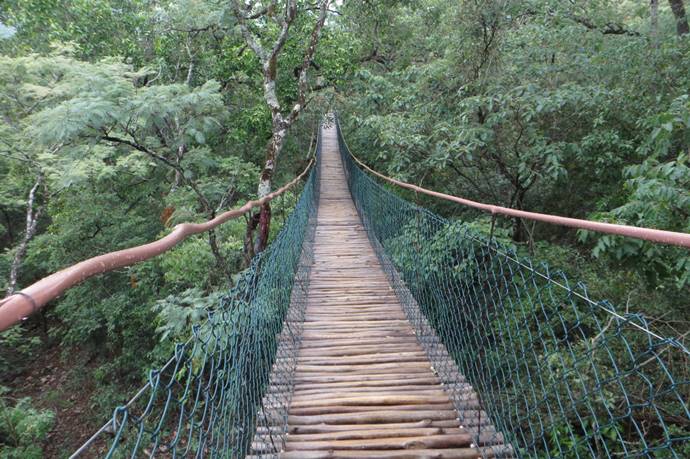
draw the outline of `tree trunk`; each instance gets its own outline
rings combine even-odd
[[[215,229],[211,229],[208,233],[208,239],[211,250],[213,255],[215,259],[218,270],[223,273],[226,280],[229,288],[233,286],[232,273],[225,258],[221,253],[220,249],[217,243],[217,238],[216,234]]]
[[[271,8],[265,9],[255,14],[250,13],[253,6],[239,0],[233,0],[231,5],[246,43],[261,60],[263,75],[264,98],[272,117],[272,135],[266,151],[265,163],[258,186],[258,197],[263,198],[271,192],[273,174],[277,159],[283,147],[288,130],[298,117],[306,104],[307,82],[307,71],[312,63],[323,26],[327,16],[330,0],[319,0],[319,16],[313,27],[309,43],[304,53],[298,76],[298,93],[296,102],[287,115],[283,115],[276,90],[276,80],[278,68],[278,57],[287,41],[289,29],[297,14],[298,4],[297,0],[288,0],[282,13],[275,14],[275,2]],[[248,248],[255,253],[263,251],[267,245],[270,231],[271,213],[270,203],[266,203],[261,208],[258,214],[254,214],[247,222],[247,231],[245,239],[245,257],[249,258]],[[247,25],[247,20],[265,16],[279,26],[279,34],[270,48],[264,48],[258,38]],[[258,227],[256,238],[252,236]]]
[[[674,15],[676,22],[677,35],[681,36],[690,33],[690,27],[689,27],[683,0],[669,0],[670,7]]]
[[[650,29],[651,41],[654,49],[658,49],[659,44],[658,35],[658,0],[650,0]]]
[[[270,203],[266,203],[261,206],[259,217],[259,231],[257,239],[256,237],[255,253],[259,253],[265,249],[268,243],[270,231],[271,216],[272,216],[271,210]]]
[[[273,134],[266,151],[265,164],[261,176],[258,188],[258,198],[261,199],[270,193],[272,189],[272,180],[275,167],[275,162],[283,147],[287,133],[287,127],[282,117],[279,115],[274,117],[273,128]],[[266,203],[260,209],[258,225],[258,233],[254,241],[254,252],[258,253],[264,250],[267,245],[270,231],[271,213],[270,203]]]
[[[177,166],[181,166],[181,163],[187,151],[187,147],[186,144],[181,144],[176,151],[176,155],[175,162]],[[184,180],[181,170],[179,168],[175,170],[175,178],[172,186],[170,192],[174,192],[178,187],[180,187]]]
[[[525,242],[527,240],[526,235],[524,224],[521,218],[517,217],[513,221],[513,229],[512,240],[517,243]]]
[[[18,247],[11,265],[8,287],[7,286],[6,293],[7,297],[15,292],[17,285],[19,273],[21,268],[22,262],[27,250],[28,244],[32,239],[35,234],[37,228],[37,224],[44,207],[45,202],[34,212],[37,189],[42,185],[44,175],[40,173],[35,183],[31,189],[27,201],[27,205],[25,231],[24,235]]]
[[[518,243],[527,241],[527,237],[525,225],[522,219],[518,217],[513,219],[513,232],[512,237],[513,241]],[[516,192],[515,197],[515,202],[513,208],[519,210],[523,210],[524,204],[524,199],[528,189],[523,188],[519,188]]]
[[[2,208],[2,212],[5,219],[7,233],[9,241],[8,241],[10,245],[14,243],[14,235],[12,229],[11,220],[8,213],[6,209]]]
[[[247,223],[244,244],[244,249],[245,265],[248,267],[250,263],[255,254],[254,249],[254,233],[258,225],[260,216],[260,212],[250,215],[247,219]]]

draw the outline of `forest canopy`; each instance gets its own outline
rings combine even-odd
[[[297,176],[307,165],[323,113],[338,112],[350,149],[374,170],[437,191],[511,208],[690,233],[690,37],[685,0],[344,0],[340,1],[136,0],[4,0],[0,8],[0,290],[7,296],[58,270],[92,256],[156,240],[180,222],[200,222],[268,193]],[[0,410],[12,411],[12,419],[0,417],[0,457],[61,457],[76,447],[145,379],[149,368],[166,360],[175,345],[236,280],[253,256],[267,247],[294,206],[300,191],[295,189],[255,213],[188,240],[160,257],[89,280],[70,290],[20,326],[0,333]],[[624,309],[645,314],[658,332],[687,344],[690,288],[690,252],[684,249],[509,219],[498,219],[493,230],[490,217],[449,203],[401,192],[403,196],[450,219],[463,221],[538,262],[545,262],[586,283],[594,297],[610,299]]]

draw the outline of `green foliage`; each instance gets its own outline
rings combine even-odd
[[[48,274],[98,254],[149,242],[166,234],[178,223],[205,221],[254,197],[272,120],[264,100],[259,63],[236,30],[229,4],[210,0],[167,0],[162,2],[106,0],[8,0],[0,9],[0,23],[17,29],[13,36],[0,38],[0,287],[5,291],[11,264],[24,234],[28,194],[39,176],[45,177],[33,207],[41,209],[37,230],[20,261],[18,288],[22,288]],[[95,278],[71,290],[46,308],[44,322],[48,335],[38,334],[35,320],[0,335],[0,371],[4,382],[20,371],[34,372],[35,356],[44,346],[59,347],[67,357],[78,352],[80,359],[56,363],[55,371],[65,373],[71,388],[77,374],[96,384],[84,393],[98,422],[148,375],[148,368],[169,358],[173,340],[187,338],[190,324],[203,320],[205,307],[212,305],[227,288],[240,280],[237,273],[247,264],[242,253],[247,221],[238,218],[215,231],[215,242],[207,234],[195,236],[157,259]],[[324,33],[324,54],[317,54],[311,74],[321,74],[311,84],[326,87],[341,82],[342,75],[356,66],[336,29]],[[278,90],[281,102],[294,103],[296,78],[291,69],[300,65],[312,17],[300,17],[281,56]],[[302,169],[315,122],[307,110],[305,121],[295,124],[276,171],[276,183],[283,183]],[[275,203],[271,234],[274,238],[297,199],[294,193]],[[41,405],[64,409],[58,396],[41,393]],[[74,450],[76,438],[58,434],[61,449]],[[309,100],[318,117],[326,108],[321,99]]]
[[[194,288],[183,291],[180,295],[170,296],[157,302],[155,308],[158,312],[158,319],[160,323],[156,331],[161,333],[161,341],[171,341],[182,342],[186,340],[191,330],[191,326],[197,324],[201,324],[207,316],[207,309],[216,307],[222,295],[219,293],[213,293],[207,296],[202,290]]]
[[[677,333],[673,324],[687,324],[687,311],[674,307],[680,300],[651,290],[641,280],[639,275],[589,260],[572,247],[539,242],[527,247],[502,243],[510,237],[503,227],[493,228],[494,241],[475,231],[488,229],[485,220],[471,225],[443,218],[403,200],[383,188],[356,166],[346,151],[343,158],[351,190],[367,231],[384,247],[379,255],[389,258],[402,282],[392,283],[407,305],[413,295],[415,305],[406,309],[420,336],[442,341],[466,380],[475,388],[488,415],[520,455],[539,457],[566,457],[573,452],[581,456],[608,457],[650,453],[672,457],[685,450],[686,382],[690,376],[684,364],[687,350],[669,338]],[[660,322],[629,311],[632,298],[646,306],[645,311]],[[600,300],[602,296],[614,298],[624,309]],[[567,274],[548,268],[550,264],[567,267]],[[456,370],[438,366],[450,378]],[[640,429],[646,423],[655,427]],[[416,306],[423,317],[417,316]]]
[[[4,378],[8,378],[19,372],[23,369],[27,359],[40,343],[40,339],[35,336],[27,336],[27,334],[23,329],[15,327],[0,333],[0,373]]]
[[[690,144],[690,112],[688,96],[683,95],[672,102],[669,111],[651,117],[643,123],[651,132],[647,141],[638,147],[645,158],[642,163],[628,166],[624,168],[626,198],[624,204],[609,211],[596,214],[598,218],[638,226],[663,229],[685,233],[690,231],[690,169],[687,149]],[[690,285],[690,257],[685,250],[609,236],[597,237],[593,252],[595,256],[607,255],[642,267],[643,271],[654,281],[670,279],[679,289]],[[586,239],[591,235],[583,234],[581,239]]]
[[[466,1],[452,3],[430,0],[419,3],[390,2],[385,12],[371,7],[366,20],[360,16],[366,7],[351,9],[342,21],[355,31],[355,51],[364,59],[362,67],[349,82],[341,102],[350,146],[368,163],[390,175],[440,191],[505,206],[583,218],[592,218],[684,232],[688,232],[686,153],[689,146],[687,76],[690,49],[687,40],[676,40],[672,14],[665,4],[660,9],[657,47],[650,40],[649,9],[633,2],[588,2],[582,5],[563,2],[520,1],[514,2]],[[605,256],[615,265],[636,266],[649,283],[684,288],[687,284],[687,258],[681,251],[609,237],[591,238],[580,236],[595,257]],[[541,239],[574,243],[573,233],[542,225],[529,228],[516,219],[512,224],[512,237],[517,243]],[[423,203],[449,216],[466,215],[461,207],[429,200]]]
[[[140,44],[142,28],[148,20],[142,9],[146,2],[138,0],[8,0],[3,3],[2,19],[5,24],[16,27],[16,32],[13,37],[0,43],[0,51],[16,54],[32,51],[46,52],[54,42],[73,42],[78,45],[80,57],[85,58],[107,55],[122,55],[131,58],[142,58]],[[131,33],[121,33],[126,29]]]
[[[352,149],[377,170],[440,191],[517,208],[686,232],[690,232],[690,102],[690,40],[675,37],[675,21],[665,1],[660,3],[658,30],[654,31],[647,2],[611,1],[384,0],[372,2],[335,2],[339,15],[330,15],[310,71],[309,85],[316,88],[303,121],[294,126],[276,172],[276,183],[283,183],[301,170],[318,116],[337,105],[342,111]],[[260,62],[246,46],[227,3],[214,0],[4,0],[0,23],[16,28],[15,34],[0,41],[0,289],[6,290],[10,267],[24,233],[28,194],[40,173],[46,177],[35,204],[44,209],[19,271],[19,287],[83,259],[156,239],[181,222],[206,220],[253,197],[272,120],[263,98]],[[183,339],[228,286],[239,281],[246,224],[240,218],[216,231],[217,251],[206,234],[193,237],[157,259],[92,280],[68,292],[46,310],[51,346],[83,350],[93,364],[87,370],[99,381],[92,404],[99,409],[119,402],[128,385],[137,385],[151,364],[168,358],[170,338]],[[420,257],[405,250],[418,236],[419,222],[408,221],[387,244],[401,267],[422,264],[428,274],[444,266],[446,250],[464,251],[459,236],[467,231],[490,232],[504,245],[569,271],[570,276],[585,280],[594,293],[661,319],[657,325],[669,334],[680,335],[687,320],[686,298],[690,284],[690,256],[683,250],[612,237],[581,233],[499,219],[495,222],[450,204],[415,196],[419,203],[452,218],[453,225],[429,236],[430,246]],[[287,108],[296,100],[296,75],[312,25],[312,11],[296,19],[278,63],[278,97]],[[0,334],[0,374],[14,374],[42,344],[29,326]],[[271,237],[275,237],[297,200],[298,190],[273,203]],[[566,422],[548,433],[553,444],[583,445]],[[457,278],[472,272],[476,260],[467,259],[454,265]],[[273,39],[278,31],[270,25],[262,36]],[[259,29],[272,22],[259,19],[251,26]]]
[[[39,410],[31,406],[30,398],[24,398],[14,401],[7,397],[7,388],[0,387],[0,459],[38,459],[43,457],[42,443],[53,424],[54,414],[47,410]]]

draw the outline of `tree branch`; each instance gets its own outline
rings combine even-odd
[[[10,272],[8,286],[6,290],[6,295],[8,296],[13,294],[17,286],[18,278],[23,259],[26,253],[28,245],[35,234],[38,222],[45,206],[45,201],[35,211],[35,206],[36,194],[39,188],[44,183],[44,176],[43,171],[39,171],[36,181],[29,193],[27,200],[27,207],[25,221],[25,232],[22,240],[18,247],[12,262]]]
[[[134,141],[108,135],[103,135],[100,139],[110,142],[127,145],[166,165],[179,173],[179,177],[192,189],[197,196],[205,211],[210,214],[213,213],[213,208],[210,203],[193,182],[185,177],[183,168],[174,162],[163,156]]]
[[[281,30],[277,39],[272,48],[270,58],[272,60],[280,53],[287,39],[289,28],[296,17],[297,9],[297,0],[288,0],[285,11],[285,15],[284,18],[280,18],[279,22],[281,26]]]
[[[267,59],[267,54],[266,52],[259,42],[257,37],[250,31],[246,23],[246,19],[247,19],[243,13],[239,4],[239,0],[233,0],[231,4],[236,17],[238,21],[239,28],[244,39],[247,44],[259,58],[263,64]]]
[[[313,59],[328,12],[330,0],[322,0],[320,7],[318,18],[312,31],[309,44],[305,52],[299,74],[298,85],[298,95],[297,102],[291,111],[287,118],[287,123],[289,127],[297,118],[304,105],[307,88],[307,75],[308,69]]]
[[[176,164],[165,157],[161,155],[156,153],[144,146],[132,141],[125,139],[108,135],[103,135],[100,139],[110,142],[128,145],[129,146],[137,150],[146,154],[152,158],[158,161],[163,163],[177,171],[184,172]]]
[[[589,20],[585,18],[572,15],[569,18],[575,22],[585,27],[590,30],[595,30],[600,32],[605,35],[608,34],[617,35],[640,36],[640,33],[626,28],[619,24],[609,22],[602,27],[601,28],[594,24]]]

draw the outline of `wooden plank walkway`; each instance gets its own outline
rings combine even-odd
[[[322,154],[320,199],[314,247],[314,263],[312,267],[301,347],[297,363],[292,401],[289,410],[287,436],[279,457],[286,459],[349,458],[473,458],[496,455],[497,448],[477,449],[468,430],[460,427],[457,412],[418,341],[380,265],[350,197],[339,154],[335,129],[324,129]]]

